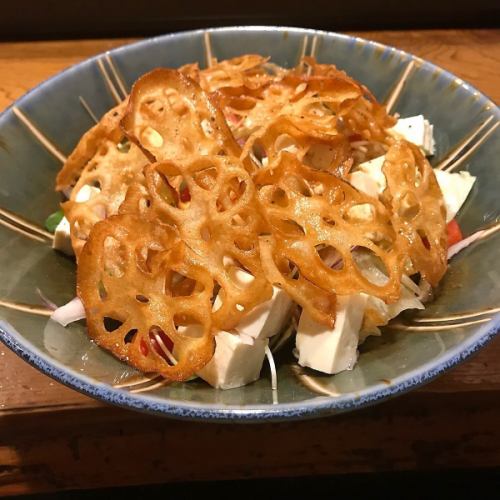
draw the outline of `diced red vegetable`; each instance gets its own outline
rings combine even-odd
[[[149,351],[148,347],[144,339],[141,339],[140,344],[140,350],[143,355],[146,356],[148,355]]]
[[[361,134],[355,133],[348,136],[348,140],[351,142],[354,142],[359,141],[363,139],[363,137]]]
[[[448,247],[450,247],[463,239],[463,236],[460,228],[456,220],[457,219],[452,219],[447,225]]]
[[[225,115],[226,120],[234,125],[236,125],[241,119],[242,118],[238,115],[234,113],[230,112],[226,112]]]
[[[152,332],[150,335],[150,340],[153,347],[156,353],[162,357],[166,358],[165,352],[163,350],[160,344],[156,339],[157,334],[163,342],[168,351],[172,352],[174,347],[173,341],[159,328],[155,328],[154,333]]]
[[[180,187],[180,200],[185,203],[190,201],[191,199],[191,197],[189,189],[186,183],[184,182],[183,181]]]

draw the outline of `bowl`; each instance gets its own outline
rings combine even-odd
[[[0,338],[6,345],[33,366],[62,383],[97,399],[130,408],[177,418],[228,421],[261,421],[298,419],[328,415],[363,407],[415,388],[451,368],[489,341],[499,328],[500,318],[493,313],[500,302],[500,285],[498,260],[499,231],[454,256],[433,302],[421,313],[406,319],[406,326],[387,328],[381,337],[368,339],[363,346],[356,368],[331,377],[299,368],[291,355],[291,346],[278,354],[278,392],[272,392],[267,368],[261,379],[251,385],[226,391],[215,390],[199,380],[168,385],[145,378],[88,340],[83,323],[74,323],[65,329],[49,319],[43,296],[60,305],[70,300],[75,294],[75,263],[50,247],[50,235],[42,228],[46,216],[58,209],[59,197],[54,191],[54,179],[64,156],[70,153],[83,133],[93,125],[92,115],[102,116],[140,75],[158,66],[176,67],[192,61],[206,62],[207,50],[221,60],[245,53],[260,53],[285,66],[295,65],[301,54],[315,52],[319,62],[333,63],[369,87],[378,99],[386,102],[402,116],[422,114],[434,124],[437,149],[431,163],[438,165],[457,144],[476,132],[467,148],[477,145],[471,154],[458,153],[459,166],[477,177],[477,182],[458,218],[463,232],[468,235],[496,220],[498,209],[500,140],[492,127],[499,121],[500,113],[494,103],[462,80],[430,63],[402,51],[356,37],[304,29],[276,27],[236,27],[171,34],[149,39],[99,55],[64,71],[26,94],[0,116]],[[431,322],[417,322],[425,317]]]

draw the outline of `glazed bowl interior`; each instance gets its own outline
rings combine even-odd
[[[136,409],[178,417],[213,420],[258,420],[300,418],[330,414],[366,405],[407,390],[429,380],[466,357],[492,337],[498,325],[498,318],[480,325],[460,326],[447,331],[434,330],[416,333],[386,329],[382,337],[369,339],[362,347],[359,361],[353,371],[327,376],[298,368],[288,346],[277,355],[278,391],[273,396],[267,367],[260,380],[248,386],[227,391],[215,390],[199,380],[159,387],[141,394],[116,387],[135,376],[136,372],[96,346],[88,338],[82,321],[63,328],[49,319],[44,312],[39,292],[57,304],[68,302],[75,294],[75,264],[71,259],[51,249],[47,239],[23,223],[12,222],[11,215],[15,214],[41,228],[47,215],[58,209],[59,197],[54,191],[54,180],[61,163],[57,156],[40,143],[12,107],[0,117],[0,254],[0,335],[6,344],[43,372],[76,389],[103,400]],[[393,109],[403,117],[422,114],[434,124],[437,150],[431,162],[436,165],[453,146],[489,117],[498,122],[499,112],[495,105],[476,90],[442,69],[398,50],[349,36],[291,28],[252,27],[209,30],[213,56],[223,59],[247,53],[257,53],[269,56],[273,62],[289,67],[296,64],[306,36],[309,50],[315,36],[318,62],[333,63],[370,88],[379,100],[384,101],[411,60],[416,62]],[[63,155],[69,154],[81,136],[94,123],[78,98],[82,97],[99,117],[116,103],[97,62],[107,63],[104,55],[84,62],[45,82],[14,104]],[[463,311],[478,311],[497,306],[500,301],[498,249],[500,238],[498,233],[463,252],[453,259],[433,302],[419,316],[440,317]],[[155,38],[111,51],[109,55],[128,88],[142,74],[158,66],[175,67],[195,61],[205,64],[206,51],[204,31],[193,31]],[[458,218],[463,232],[468,235],[498,217],[499,169],[500,145],[497,132],[460,166],[477,176],[477,182]]]

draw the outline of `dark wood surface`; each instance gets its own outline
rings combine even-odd
[[[216,26],[259,25],[297,26],[335,31],[378,29],[494,28],[499,26],[500,4],[497,0],[476,0],[472,3],[453,0],[386,0],[382,1],[360,0],[353,2],[329,0],[310,0],[306,2],[295,0],[254,0],[247,2],[228,0],[196,0],[184,1],[144,0],[70,0],[19,0],[15,2],[3,2],[0,20],[0,39],[7,40],[108,37],[121,36],[150,36],[167,32]]]
[[[421,389],[375,407],[331,418],[305,422],[261,425],[223,425],[180,422],[148,416],[104,405],[61,385],[36,371],[0,345],[0,495],[81,488],[176,481],[226,479],[402,470],[432,470],[444,468],[500,466],[500,336],[471,359]],[[476,86],[496,101],[500,102],[500,31],[375,31],[356,34],[405,49],[440,65]],[[97,53],[130,41],[122,39],[44,42],[0,43],[0,111],[36,84],[68,66]]]

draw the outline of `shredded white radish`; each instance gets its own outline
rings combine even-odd
[[[51,316],[51,319],[65,327],[69,324],[78,320],[85,319],[85,312],[83,304],[79,298],[76,297],[68,303],[56,309]]]
[[[69,200],[73,188],[70,186],[66,186],[68,187],[63,188],[62,193],[63,191],[64,196]]]
[[[160,347],[171,363],[175,366],[177,363],[177,361],[173,355],[168,348],[167,348],[162,339],[158,334],[154,335],[156,341]]]
[[[465,238],[464,239],[448,248],[448,252],[447,257],[449,261],[454,255],[455,255],[470,245],[474,242],[480,239],[485,236],[486,230],[480,230]]]
[[[46,297],[44,293],[38,288],[36,288],[36,291],[37,293],[40,297],[42,301],[50,310],[54,311],[58,308],[56,304]]]
[[[269,347],[270,346],[266,346],[265,351],[266,356],[268,361],[271,373],[271,386],[273,391],[277,391],[277,375],[276,368],[273,355]]]

